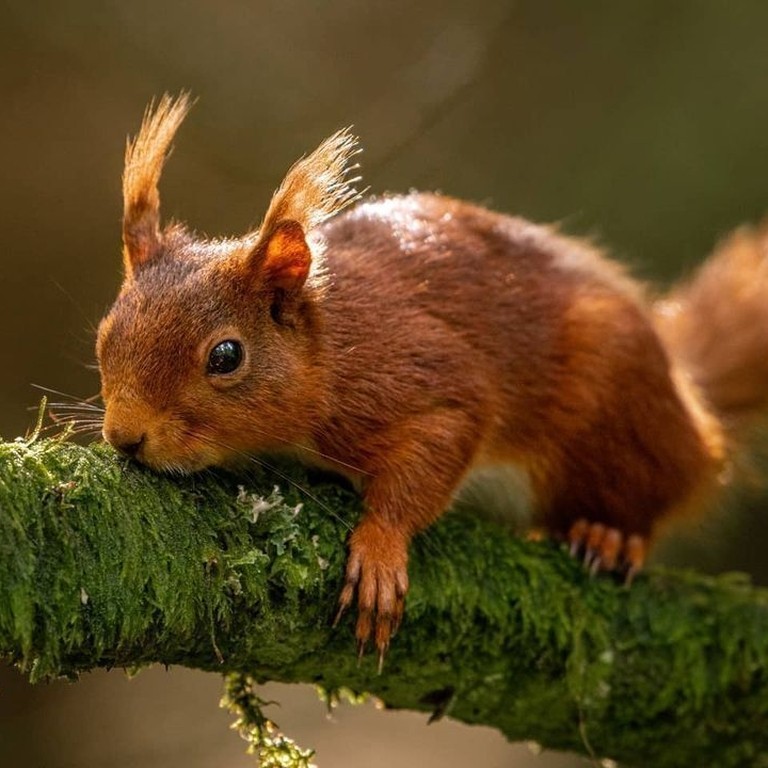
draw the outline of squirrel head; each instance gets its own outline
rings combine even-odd
[[[291,168],[274,195],[260,226],[242,237],[222,240],[200,239],[181,224],[160,225],[158,181],[174,135],[191,106],[186,93],[174,99],[167,95],[147,109],[138,136],[127,145],[123,183],[124,208],[123,229],[124,280],[116,301],[98,326],[97,351],[105,411],[103,435],[110,444],[156,470],[187,472],[232,461],[244,453],[278,448],[287,440],[299,441],[311,414],[313,383],[320,374],[314,361],[319,339],[317,304],[323,293],[322,240],[316,230],[320,223],[360,197],[348,175],[357,143],[347,129],[337,132]]]

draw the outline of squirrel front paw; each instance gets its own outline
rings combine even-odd
[[[382,524],[373,517],[365,517],[350,536],[349,551],[344,584],[339,599],[339,608],[334,624],[336,625],[357,594],[358,614],[356,629],[359,656],[363,656],[367,644],[373,638],[378,654],[380,671],[392,637],[396,633],[403,615],[405,596],[408,590],[407,562],[408,558],[408,540],[399,532]]]

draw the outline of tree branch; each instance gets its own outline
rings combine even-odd
[[[58,441],[0,443],[0,652],[20,664],[33,680],[103,666],[133,666],[154,661],[212,670],[246,672],[261,680],[306,682],[371,691],[392,707],[444,712],[460,720],[499,728],[508,738],[655,767],[689,765],[768,766],[768,591],[751,588],[741,576],[713,578],[658,570],[626,589],[607,578],[592,579],[556,545],[521,541],[470,515],[451,513],[412,545],[411,586],[405,620],[379,676],[373,654],[358,666],[350,616],[335,631],[330,626],[344,565],[346,533],[360,512],[357,497],[335,484],[309,481],[303,469],[289,469],[292,481],[310,488],[311,498],[265,469],[250,479],[247,492],[229,475],[211,473],[182,481],[163,478],[117,458],[107,447],[84,448]]]

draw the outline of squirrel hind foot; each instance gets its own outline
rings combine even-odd
[[[623,573],[625,578],[625,584],[629,586],[638,572],[643,568],[647,551],[647,546],[645,538],[637,534],[626,535],[618,529],[609,527],[601,523],[592,523],[581,517],[572,524],[567,536],[570,552],[573,557],[581,557],[590,574],[594,575],[600,572]]]

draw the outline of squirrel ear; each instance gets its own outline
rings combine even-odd
[[[126,277],[130,278],[136,268],[150,260],[159,252],[161,243],[158,182],[175,133],[191,107],[189,95],[183,92],[175,99],[166,93],[155,106],[151,102],[146,111],[140,130],[135,139],[127,143],[123,179],[124,214],[123,225],[124,261]]]
[[[258,231],[249,235],[257,238],[249,260],[271,284],[286,290],[295,290],[302,286],[309,272],[312,256],[306,237],[311,230],[358,199],[361,194],[353,187],[360,177],[349,178],[349,173],[359,167],[350,163],[358,152],[357,139],[345,128],[325,140],[316,150],[293,165],[272,197],[270,204]]]
[[[312,257],[302,226],[296,220],[281,221],[252,252],[251,262],[258,268],[263,280],[273,287],[292,292],[302,287],[309,273]]]

